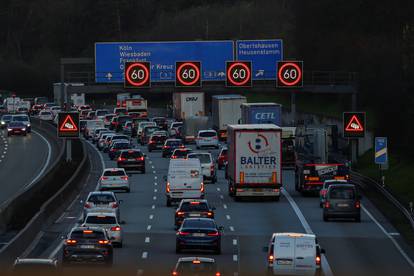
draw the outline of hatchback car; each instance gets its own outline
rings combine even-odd
[[[178,128],[183,126],[183,122],[172,122],[168,130],[169,131],[169,135],[172,137],[176,137],[178,132]]]
[[[154,132],[159,131],[160,131],[160,127],[156,126],[145,126],[142,131],[140,136],[139,139],[140,144],[144,146],[145,145],[148,143],[150,137]]]
[[[116,116],[116,114],[106,114],[103,119],[104,123],[104,126],[108,128],[109,128],[109,127],[111,124],[112,118]]]
[[[228,159],[227,154],[228,156],[228,148],[226,147],[222,147],[219,154],[217,158],[217,165],[219,170],[223,169],[225,166],[225,161],[226,163]]]
[[[92,143],[96,144],[98,140],[101,132],[106,132],[110,131],[106,128],[95,128],[92,133],[92,138],[91,136],[92,142]]]
[[[146,170],[145,165],[145,154],[143,154],[140,150],[136,149],[131,149],[127,150],[121,150],[117,159],[117,164],[118,168],[123,168],[126,170],[137,170],[144,174],[145,174]]]
[[[359,223],[361,220],[361,209],[360,196],[357,191],[355,185],[349,184],[335,184],[329,186],[326,195],[326,199],[323,208],[323,220],[327,221],[332,218],[352,218]]]
[[[7,134],[8,136],[17,135],[21,135],[26,136],[27,134],[27,130],[26,125],[22,122],[9,122],[7,128]]]
[[[217,134],[218,133],[214,130],[200,130],[198,133],[196,140],[196,145],[197,149],[200,149],[202,147],[214,147],[218,149],[219,147],[219,142]]]
[[[178,227],[180,226],[185,218],[190,218],[194,217],[197,218],[214,218],[214,212],[215,208],[209,206],[208,201],[204,199],[183,199],[176,210],[175,215],[175,226]]]
[[[176,148],[183,148],[184,146],[184,145],[181,139],[167,139],[164,144],[162,148],[162,157],[167,157],[171,156],[171,155]]]
[[[192,149],[190,148],[179,148],[174,150],[170,158],[173,159],[186,159],[188,154],[192,152]]]
[[[118,200],[116,196],[113,192],[109,191],[94,191],[89,193],[86,200],[84,204],[83,213],[83,219],[85,219],[87,214],[91,212],[114,212],[117,216],[118,220],[120,220],[120,209],[119,207],[123,200]]]
[[[213,258],[197,257],[183,257],[179,258],[173,270],[172,274],[173,276],[186,275],[190,275],[221,276],[221,274],[214,259]]]
[[[120,224],[118,222],[117,217],[115,213],[107,212],[91,212],[86,215],[84,222],[83,221],[82,227],[100,227],[106,230],[108,237],[114,245],[118,247],[122,247],[123,243],[123,238]]]
[[[113,132],[107,132],[109,133],[104,133],[100,138],[97,143],[97,147],[100,151],[104,149],[107,145],[109,137],[112,136],[117,135]]]
[[[213,182],[211,183],[215,183],[217,182],[217,178],[215,166],[212,156],[210,153],[191,153],[186,157],[191,158],[198,158],[200,161],[202,169],[203,177],[204,180],[207,180]]]
[[[111,123],[112,124],[108,127],[112,130],[114,130],[118,132],[122,130],[122,127],[125,122],[130,121],[131,121],[131,117],[126,115],[118,115],[120,116],[113,117]]]
[[[133,125],[132,121],[126,121],[122,127],[122,132],[127,135],[131,135],[132,133]]]
[[[161,149],[162,149],[163,146],[168,137],[167,135],[163,133],[161,135],[161,133],[157,131],[158,132],[154,132],[150,137],[147,145],[149,153],[150,152],[154,150]]]
[[[99,189],[100,191],[111,190],[124,190],[129,193],[130,191],[129,178],[125,171],[125,169],[121,168],[108,168],[103,171],[102,175],[99,180]]]
[[[143,121],[142,121],[138,123],[137,131],[136,136],[137,134],[137,142],[140,143],[141,135],[144,129],[144,127],[149,126],[154,126],[155,128],[156,124],[155,122]]]
[[[325,202],[326,196],[327,191],[329,186],[333,184],[348,184],[349,182],[345,180],[325,180],[321,190],[320,191],[320,196],[319,194],[320,200],[320,207],[322,208]]]
[[[222,227],[218,227],[213,219],[205,218],[185,218],[181,226],[178,230],[176,234],[176,253],[180,253],[184,249],[190,249],[213,250],[215,254],[221,254],[221,235]]]
[[[53,121],[54,117],[52,113],[53,112],[51,112],[47,110],[41,110],[39,113],[39,119],[45,121]]]
[[[112,160],[116,158],[117,154],[120,150],[130,149],[131,147],[131,145],[128,140],[114,140],[114,141],[108,152],[109,158]]]
[[[62,261],[63,265],[75,262],[90,262],[95,263],[100,262],[105,264],[111,266],[113,262],[113,246],[105,230],[100,227],[74,227],[70,232],[67,237],[62,248]]]

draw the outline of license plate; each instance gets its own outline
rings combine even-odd
[[[81,245],[80,248],[85,249],[92,249],[96,247],[93,245]]]
[[[188,216],[193,217],[200,217],[200,214],[191,214]]]
[[[277,264],[282,265],[291,265],[292,263],[292,261],[290,260],[279,260],[278,259]]]
[[[253,190],[256,192],[263,192],[263,189],[261,188],[257,188]]]
[[[196,237],[203,237],[207,234],[203,233],[193,233],[193,236]]]
[[[128,161],[135,161],[135,159],[128,159]]]
[[[349,204],[337,204],[338,207],[349,207]]]

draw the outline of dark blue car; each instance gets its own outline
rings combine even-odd
[[[184,148],[184,145],[181,139],[167,139],[165,142],[163,147],[162,148],[162,157],[170,157],[174,150],[178,148]]]
[[[218,227],[213,219],[205,218],[186,218],[179,229],[176,234],[176,253],[180,253],[184,249],[212,250],[216,254],[221,254],[221,235],[222,227]]]

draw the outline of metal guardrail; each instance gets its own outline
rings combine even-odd
[[[410,223],[413,230],[414,230],[414,214],[402,203],[389,191],[382,185],[373,179],[354,171],[352,171],[351,174],[351,178],[355,184],[362,186],[368,186],[373,187],[378,191],[391,203],[403,214]]]

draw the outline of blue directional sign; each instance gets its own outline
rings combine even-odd
[[[385,165],[388,161],[388,157],[387,138],[385,137],[375,137],[375,164]]]
[[[224,81],[226,76],[225,71],[226,61],[234,60],[233,49],[233,41],[207,41],[177,42],[135,42],[95,43],[95,79],[97,83],[119,82],[123,82],[124,74],[124,62],[146,61],[151,63],[151,82],[175,82],[175,64],[179,61],[196,61],[201,62],[202,70],[202,81]]]
[[[236,59],[239,60],[252,61],[252,74],[253,80],[275,80],[277,73],[277,62],[282,61],[283,59],[283,41],[279,39],[272,40],[242,40],[236,41]]]

